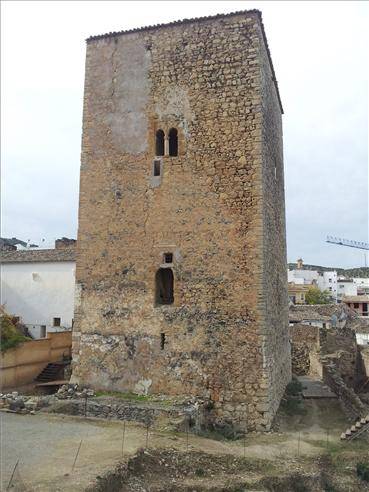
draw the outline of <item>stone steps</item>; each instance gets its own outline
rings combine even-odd
[[[364,417],[360,419],[352,426],[344,432],[341,435],[341,440],[352,440],[356,438],[360,435],[367,431],[369,431],[369,414]]]

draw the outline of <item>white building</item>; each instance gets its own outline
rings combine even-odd
[[[300,269],[296,269],[294,270],[289,270],[288,273],[288,282],[293,282],[293,283],[301,285],[316,284],[319,276],[317,271]]]
[[[356,333],[356,337],[357,343],[358,345],[362,345],[364,346],[369,345],[369,333]]]
[[[336,301],[337,299],[337,272],[335,271],[318,272],[317,270],[311,270],[303,269],[303,262],[301,258],[297,262],[297,268],[293,270],[288,270],[288,282],[293,283],[297,285],[313,285],[317,287],[322,291],[328,291],[333,299]]]
[[[357,294],[369,294],[369,278],[353,278],[353,283],[356,285],[357,289]]]
[[[59,249],[11,251],[0,251],[0,273],[1,277],[0,302],[9,314],[19,317],[20,321],[26,325],[31,335],[35,338],[45,337],[49,331],[60,331],[72,328],[74,307],[75,271],[75,248],[61,248]]]
[[[355,283],[354,284],[353,279],[349,279],[341,278],[337,280],[337,301],[341,301],[344,296],[356,296],[357,294],[357,287]]]
[[[337,300],[337,272],[335,271],[326,271],[319,273],[319,274],[317,282],[318,288],[322,291],[328,291],[331,296],[334,300]]]

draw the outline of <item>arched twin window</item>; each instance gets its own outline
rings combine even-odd
[[[178,132],[176,128],[172,128],[169,130],[168,141],[169,152],[168,155],[171,156],[178,156]],[[165,139],[165,134],[163,130],[159,129],[156,133],[156,137],[155,148],[156,156],[166,156]]]
[[[178,156],[178,133],[177,129],[173,128],[171,128],[169,132],[169,156]]]
[[[164,156],[165,145],[164,143],[165,135],[163,130],[159,129],[156,133],[156,156]]]

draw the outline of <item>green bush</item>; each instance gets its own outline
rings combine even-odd
[[[199,477],[204,477],[205,475],[205,470],[202,468],[197,468],[195,471],[195,475]]]
[[[29,341],[30,339],[19,333],[17,329],[10,316],[6,315],[2,315],[0,318],[0,348],[2,353],[9,349],[14,348],[25,341]]]
[[[288,384],[286,388],[286,395],[298,396],[302,391],[303,387],[299,380],[297,378],[293,377],[291,381]]]
[[[363,480],[369,482],[369,464],[361,462],[360,461],[357,465],[356,469],[357,471],[357,476]]]

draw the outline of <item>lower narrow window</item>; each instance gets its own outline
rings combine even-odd
[[[161,268],[157,271],[155,280],[156,286],[156,304],[161,305],[172,304],[174,301],[174,297],[173,288],[174,282],[173,273],[170,268]]]
[[[165,338],[165,333],[161,333],[161,350],[164,350],[166,341]]]
[[[173,261],[173,254],[171,253],[164,253],[164,263],[172,263]]]

